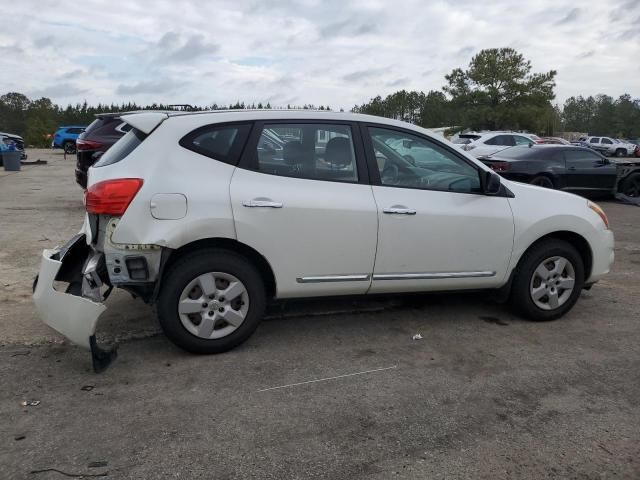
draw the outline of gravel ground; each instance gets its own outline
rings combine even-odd
[[[493,304],[478,294],[463,294],[292,302],[275,309],[247,343],[226,355],[196,356],[181,352],[160,334],[152,309],[118,291],[98,327],[101,342],[120,342],[119,358],[103,375],[92,374],[87,352],[69,345],[37,319],[29,297],[41,250],[64,242],[82,226],[82,195],[73,178],[73,160],[47,150],[29,151],[30,160],[47,159],[48,165],[27,166],[19,173],[0,172],[0,432],[0,478],[56,479],[106,474],[108,478],[340,478],[385,479],[640,478],[640,208],[602,200],[616,236],[616,261],[612,273],[586,293],[568,316],[551,323],[531,323],[513,316],[504,306]],[[23,406],[25,400],[39,400],[39,405]]]

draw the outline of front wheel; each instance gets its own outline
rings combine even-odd
[[[511,305],[524,316],[535,321],[541,321],[552,320],[560,317],[570,310],[576,302],[584,285],[584,264],[580,255],[572,245],[562,240],[554,239],[549,239],[536,244],[525,253],[517,267],[511,293]]]
[[[627,153],[625,149],[617,149],[615,152],[615,156],[618,157],[622,157],[626,156]]]
[[[166,335],[178,346],[190,352],[203,354],[220,353],[231,349],[244,342],[256,329],[264,313],[266,298],[264,283],[260,273],[247,259],[232,251],[216,250],[202,250],[186,255],[170,267],[163,279],[157,306],[159,322]]]

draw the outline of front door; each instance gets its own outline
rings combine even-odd
[[[281,298],[322,295],[363,294],[369,289],[375,256],[377,233],[377,210],[368,179],[358,130],[348,123],[273,122],[257,123],[241,162],[232,177],[230,192],[237,239],[262,254],[273,269],[276,278],[277,296]]]
[[[514,228],[513,216],[507,198],[503,196],[487,196],[481,193],[479,168],[448,147],[409,131],[371,126],[364,128],[365,146],[368,154],[379,221],[378,244],[371,293],[498,287],[505,282],[513,246]],[[412,153],[396,151],[397,146],[409,144],[416,152],[414,163],[405,158]]]
[[[574,150],[568,150],[564,152],[566,163],[566,188],[572,190],[612,190],[615,184],[616,174],[616,169],[615,164],[609,163],[599,155],[586,149],[578,149]]]

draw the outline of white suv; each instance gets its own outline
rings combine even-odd
[[[535,135],[525,133],[503,132],[494,132],[484,133],[478,138],[466,143],[459,144],[459,147],[468,152],[476,158],[491,155],[501,150],[518,145],[533,145],[540,138]]]
[[[507,181],[444,139],[414,125],[371,116],[342,113],[294,111],[233,111],[209,113],[142,113],[122,117],[133,128],[90,169],[85,202],[87,212],[83,230],[63,247],[45,251],[34,294],[36,307],[45,322],[75,342],[91,349],[99,367],[104,352],[96,346],[94,331],[111,287],[120,287],[157,306],[160,324],[171,340],[190,352],[209,353],[226,351],[247,339],[255,331],[269,299],[280,298],[408,292],[501,289],[520,313],[536,321],[560,317],[572,307],[582,292],[608,272],[613,259],[613,235],[599,206],[575,195]],[[406,158],[414,148],[419,153],[412,162]]]

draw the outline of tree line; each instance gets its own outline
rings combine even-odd
[[[467,69],[457,68],[445,76],[446,84],[441,91],[431,90],[427,92],[402,90],[384,97],[378,96],[363,104],[354,106],[352,111],[387,117],[410,122],[428,128],[451,126],[458,130],[468,128],[476,130],[524,130],[543,135],[552,135],[566,131],[635,139],[640,137],[640,99],[625,94],[616,99],[604,94],[586,97],[578,96],[567,99],[562,107],[553,104],[556,72],[532,73],[532,64],[516,51],[510,48],[483,50],[473,57]]]
[[[401,90],[384,97],[376,96],[366,103],[352,107],[353,112],[364,113],[407,121],[427,128],[452,127],[456,130],[468,128],[476,130],[489,129],[524,130],[543,135],[553,135],[563,131],[585,132],[589,134],[631,138],[640,138],[640,100],[625,94],[616,99],[604,94],[586,97],[578,96],[567,99],[562,107],[553,103],[556,71],[533,73],[531,62],[514,49],[508,48],[482,50],[472,58],[466,69],[456,68],[445,76],[446,83],[442,90],[431,90],[427,92]],[[161,104],[141,105],[134,103],[88,105],[84,103],[62,107],[45,98],[32,100],[20,93],[12,92],[0,96],[0,131],[21,134],[28,145],[44,147],[51,143],[47,137],[61,125],[87,125],[94,120],[95,114],[137,110],[170,110],[178,108],[197,111],[224,109],[271,108],[271,104],[238,102],[229,105],[179,106]],[[330,110],[329,106],[306,105],[292,108]]]

